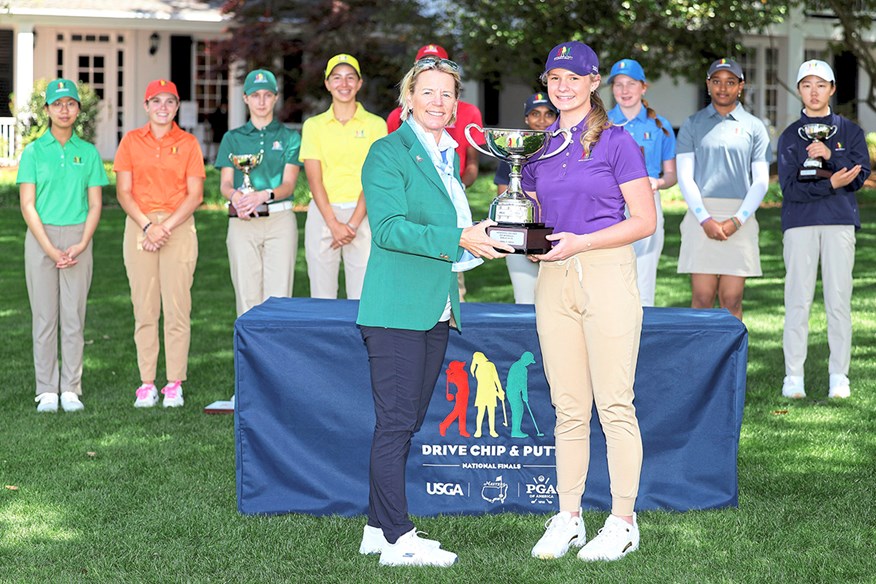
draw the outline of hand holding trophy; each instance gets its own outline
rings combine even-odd
[[[571,133],[566,129],[559,129],[554,132],[535,130],[482,128],[476,124],[468,124],[465,129],[465,135],[470,144],[483,154],[508,162],[511,166],[508,190],[494,199],[490,205],[489,218],[499,225],[487,227],[487,234],[492,238],[511,246],[516,254],[545,254],[551,249],[551,243],[545,238],[554,230],[540,221],[540,207],[538,202],[526,195],[521,186],[522,166],[543,151],[550,137],[565,136],[562,145],[552,152],[542,155],[540,159],[552,157],[563,151],[572,140]],[[469,131],[473,128],[485,134],[488,152],[472,139]]]
[[[830,139],[838,130],[837,126],[818,123],[812,123],[804,125],[798,129],[798,135],[804,140],[815,142],[819,142]],[[798,172],[798,181],[812,181],[831,177],[833,172],[823,167],[824,162],[822,158],[813,158],[809,157],[804,161],[803,166]]]
[[[249,173],[261,163],[263,156],[262,152],[255,154],[243,154],[241,155],[229,154],[229,159],[235,167],[243,173],[243,184],[237,190],[247,195],[255,191],[250,180]],[[267,203],[262,203],[256,207],[250,215],[260,217],[269,216],[269,209]],[[239,217],[238,212],[233,203],[229,202],[228,209],[229,217]]]

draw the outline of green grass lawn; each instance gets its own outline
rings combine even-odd
[[[363,519],[300,516],[246,517],[236,511],[233,421],[230,416],[203,416],[203,405],[230,396],[233,385],[232,328],[235,314],[225,246],[227,220],[222,211],[197,212],[200,254],[194,285],[193,331],[186,407],[174,411],[133,409],[133,392],[138,383],[130,302],[121,256],[123,213],[116,207],[107,207],[95,239],[95,269],[88,310],[83,400],[87,409],[79,414],[37,415],[34,405],[29,306],[23,277],[23,221],[14,205],[0,208],[0,254],[6,260],[0,274],[0,320],[4,341],[0,346],[0,577],[1,583],[108,582],[462,582],[473,583],[516,582],[874,582],[876,457],[876,204],[862,206],[865,229],[859,233],[853,308],[855,327],[851,400],[829,403],[825,318],[818,288],[811,324],[806,401],[790,402],[779,395],[784,368],[781,347],[783,272],[778,208],[759,210],[764,277],[748,282],[744,318],[750,334],[747,401],[739,457],[740,508],[682,513],[642,512],[640,551],[615,564],[586,565],[571,557],[548,563],[529,558],[530,548],[543,531],[544,515],[423,518],[416,524],[461,557],[451,569],[379,569],[376,558],[357,555]],[[675,274],[682,208],[669,205],[666,221],[667,240],[658,278],[657,299],[660,306],[688,306],[688,279]],[[512,295],[504,263],[495,262],[467,274],[470,301],[510,302]],[[490,196],[490,179],[480,179],[475,188],[474,217],[484,216]],[[302,245],[297,264],[295,296],[309,294]],[[605,514],[585,513],[591,535],[601,525]]]

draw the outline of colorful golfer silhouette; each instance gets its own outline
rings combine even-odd
[[[522,431],[522,422],[524,414],[524,407],[528,410],[538,436],[543,436],[538,427],[529,405],[528,394],[528,372],[527,367],[535,363],[534,355],[528,350],[521,355],[519,360],[512,364],[509,370],[506,382],[506,394],[512,416],[511,438],[526,438],[530,435]]]
[[[498,437],[495,427],[495,413],[497,406],[497,400],[501,400],[503,412],[503,425],[508,427],[507,414],[505,407],[505,393],[502,388],[499,376],[494,364],[488,360],[483,352],[475,352],[472,357],[471,373],[477,379],[477,391],[475,401],[477,412],[476,430],[474,435],[477,439],[482,436],[482,428],[484,413],[488,415],[490,435],[494,437]]]
[[[454,420],[458,420],[459,432],[460,436],[465,437],[471,437],[466,428],[466,414],[469,398],[469,383],[468,374],[465,370],[465,362],[459,361],[451,361],[446,371],[446,397],[448,401],[455,401],[455,405],[453,409],[439,425],[439,431],[441,436],[445,436],[447,430]],[[451,384],[456,387],[456,391],[455,395],[451,393],[449,388]]]

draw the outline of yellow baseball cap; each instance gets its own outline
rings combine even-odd
[[[354,57],[348,54],[338,54],[329,59],[325,71],[325,79],[327,80],[334,68],[340,65],[350,65],[356,72],[361,79],[361,72],[358,60]]]

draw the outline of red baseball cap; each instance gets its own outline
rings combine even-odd
[[[151,82],[147,85],[144,101],[148,101],[153,97],[161,93],[168,93],[174,95],[179,101],[179,94],[176,85],[171,81],[163,79],[159,79]]]
[[[427,56],[434,56],[443,59],[448,59],[448,52],[442,47],[435,44],[428,44],[419,49],[416,55],[415,62]]]

